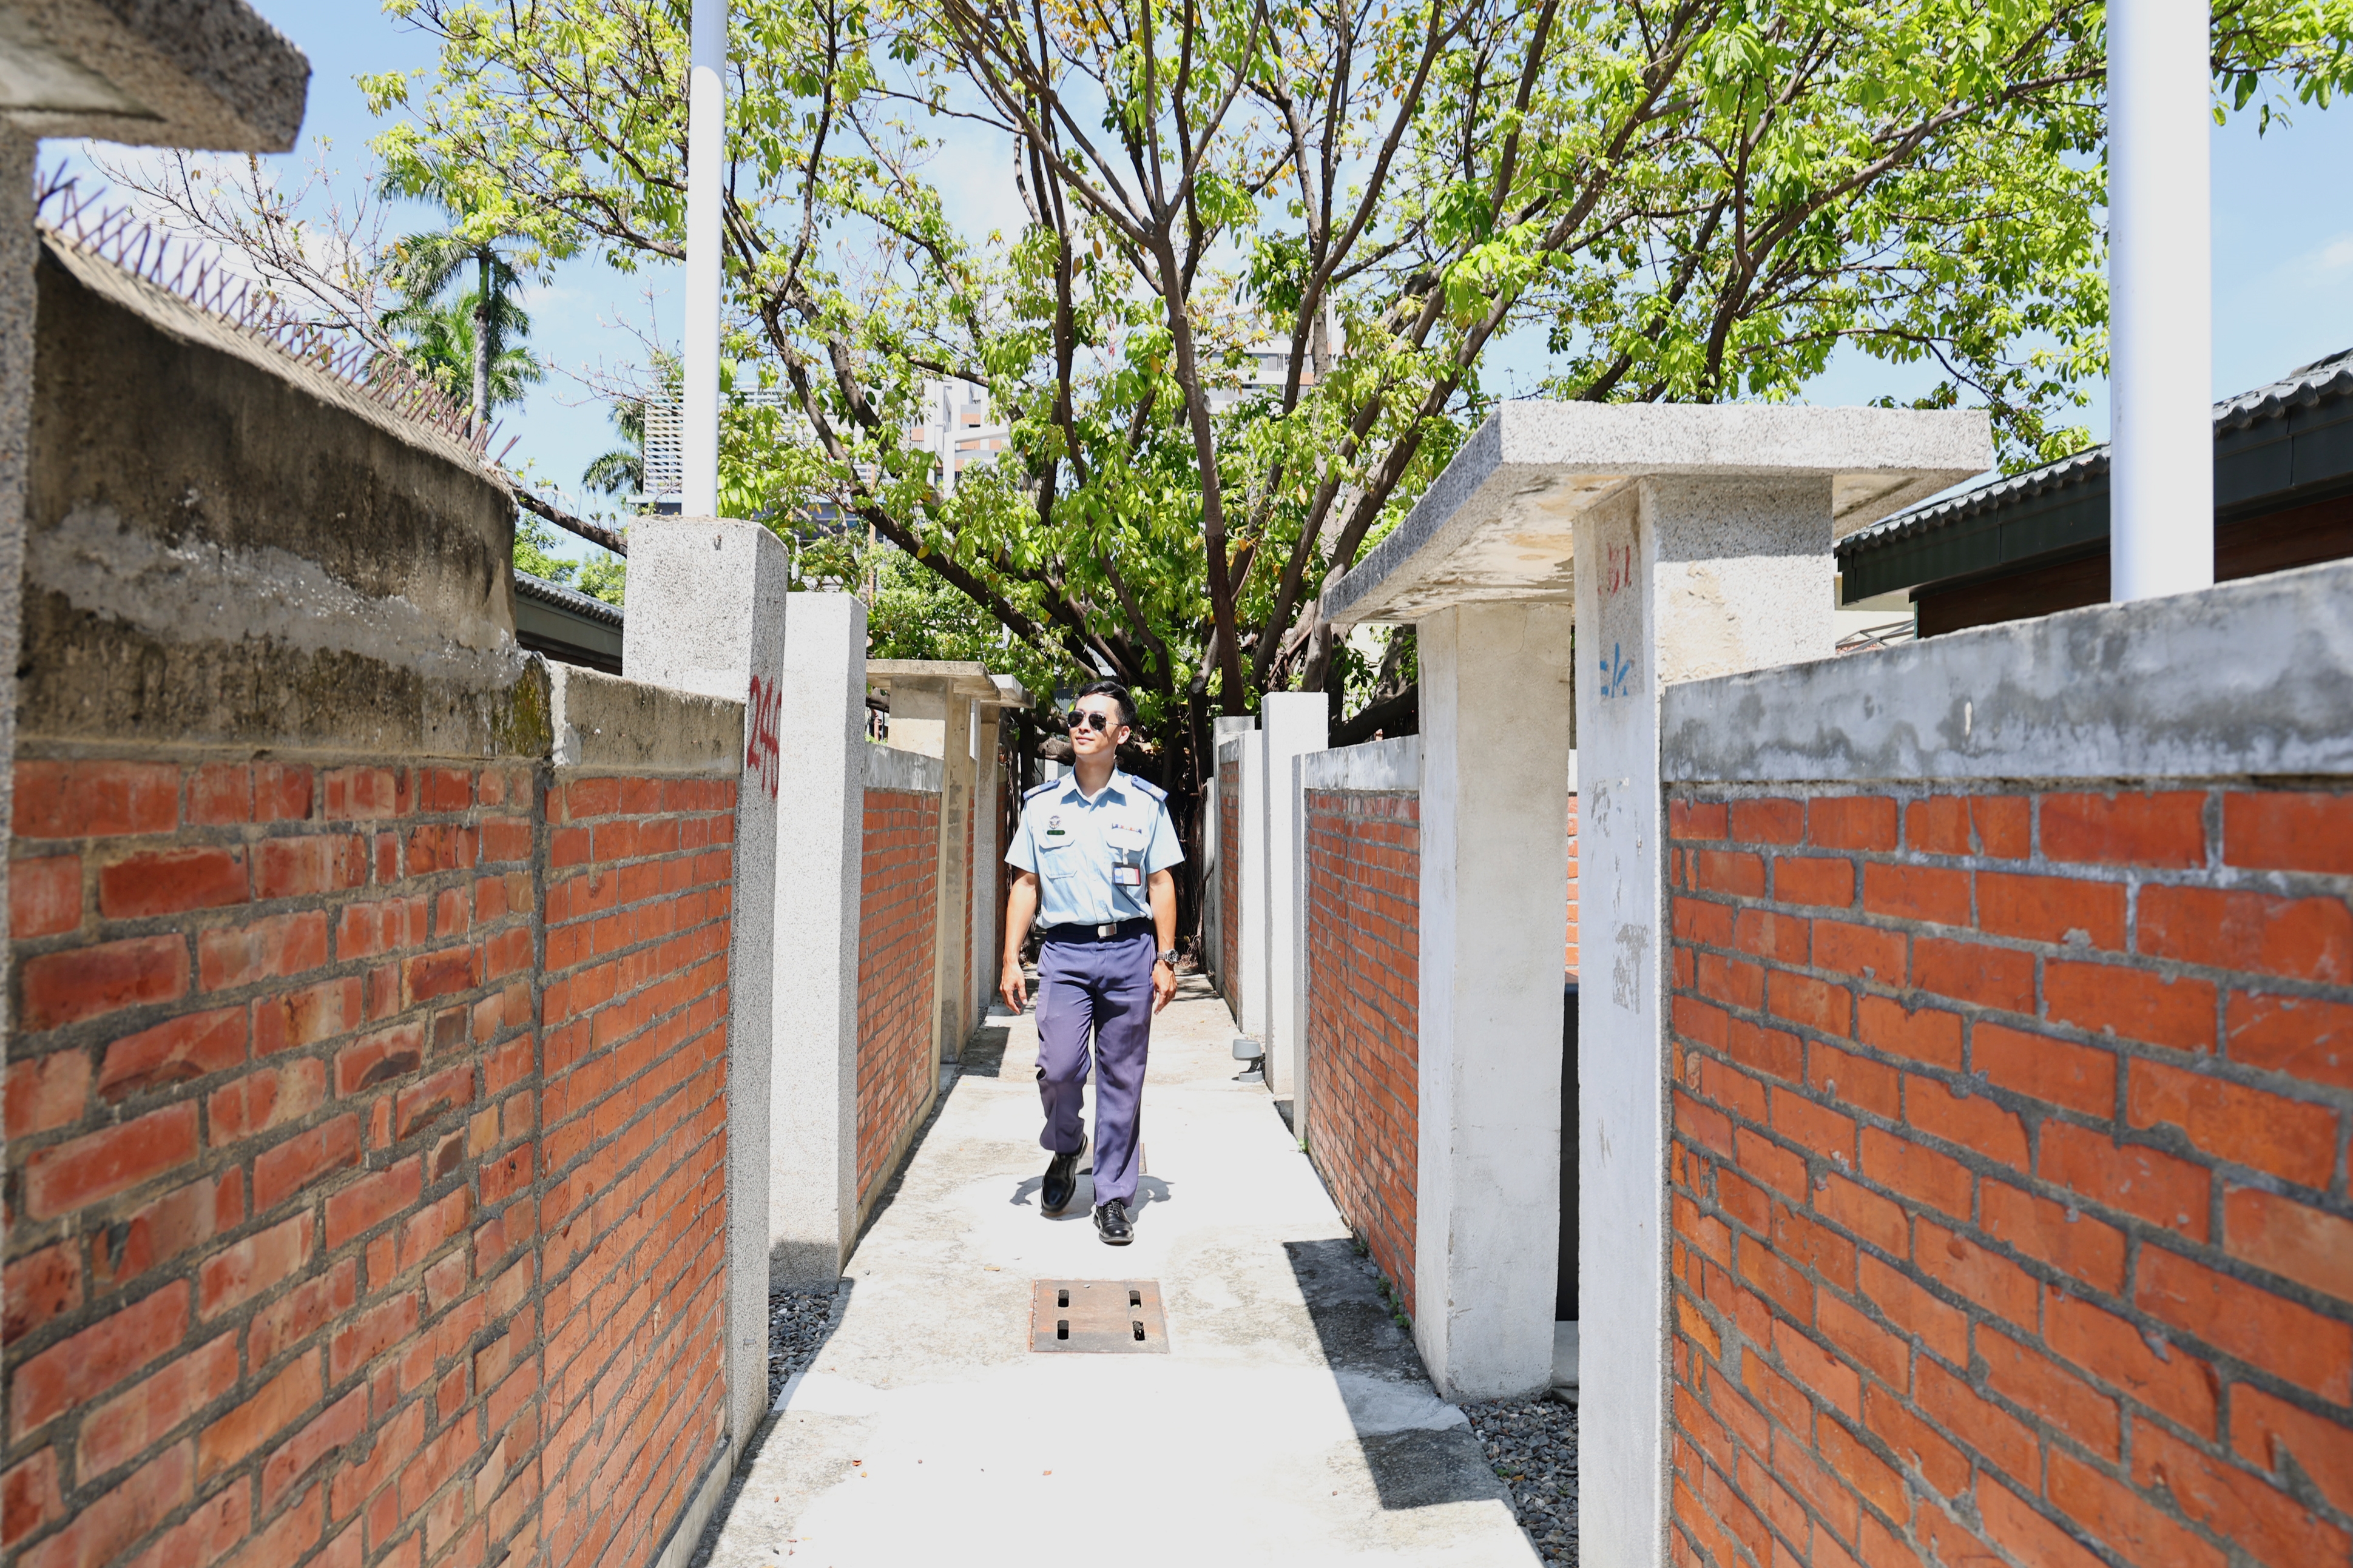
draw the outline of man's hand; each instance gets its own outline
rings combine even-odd
[[[1018,1016],[1023,1012],[1028,998],[1026,976],[1018,960],[1008,960],[1003,969],[1000,980],[1000,995],[1014,1015]]]
[[[1177,981],[1172,964],[1155,959],[1152,972],[1152,984],[1154,994],[1154,1011],[1155,1015],[1165,1008],[1175,997],[1177,988]]]

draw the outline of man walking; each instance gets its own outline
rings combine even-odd
[[[1103,1243],[1123,1247],[1133,1239],[1130,1214],[1138,1175],[1138,1126],[1151,1019],[1174,995],[1176,898],[1172,868],[1183,859],[1159,787],[1115,770],[1116,749],[1130,734],[1135,712],[1128,691],[1114,682],[1098,681],[1082,689],[1068,719],[1074,772],[1029,791],[1006,861],[1018,872],[1008,899],[1000,994],[1017,1015],[1029,999],[1019,954],[1033,920],[1042,911],[1046,926],[1039,981],[1039,1087],[1045,1119],[1039,1144],[1053,1152],[1039,1195],[1045,1215],[1060,1215],[1074,1195],[1079,1159],[1087,1147],[1082,1112],[1092,1036],[1097,1074],[1093,1220]]]

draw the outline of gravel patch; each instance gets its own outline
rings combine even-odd
[[[1496,1475],[1507,1483],[1518,1521],[1546,1563],[1577,1564],[1577,1413],[1576,1407],[1541,1396],[1535,1398],[1461,1405]]]
[[[809,1363],[833,1328],[839,1299],[834,1290],[810,1291],[782,1289],[770,1292],[769,1376],[769,1402],[772,1405],[788,1379]]]

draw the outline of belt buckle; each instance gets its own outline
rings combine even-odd
[[[1108,939],[1115,935],[1118,930],[1118,923],[1099,924],[1094,929],[1097,940]]]

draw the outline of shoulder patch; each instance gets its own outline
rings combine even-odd
[[[1063,781],[1059,779],[1046,781],[1025,791],[1023,797],[1025,801],[1034,798],[1060,787]]]
[[[1163,788],[1148,781],[1131,774],[1123,774],[1141,794],[1155,801],[1165,803],[1166,793]]]

